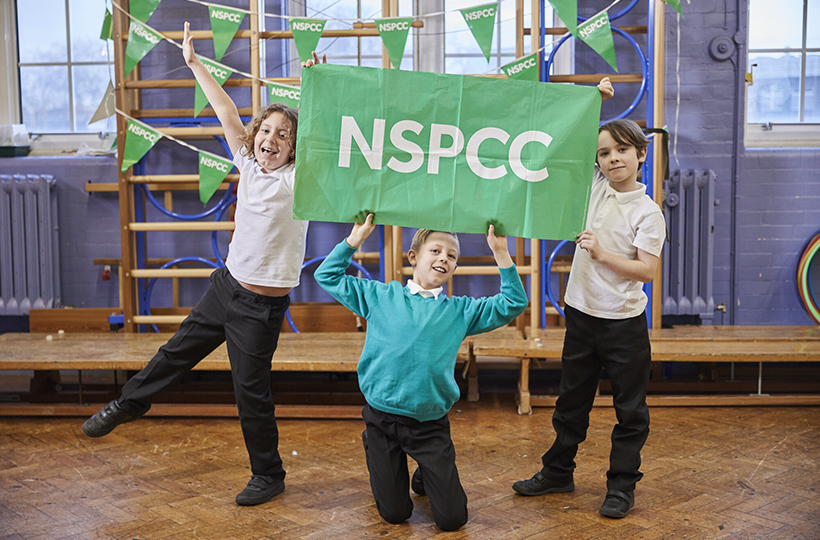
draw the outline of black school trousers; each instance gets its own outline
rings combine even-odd
[[[467,497],[460,482],[455,462],[455,451],[450,434],[450,425],[447,415],[437,420],[421,422],[412,418],[383,412],[366,405],[362,413],[366,425],[363,440],[372,491],[378,512],[386,522],[395,524],[406,521],[412,515],[413,503],[409,494],[410,483],[407,459],[408,455],[418,462],[424,488],[429,500],[436,525],[444,531],[456,530],[468,522]]]
[[[174,336],[160,348],[148,365],[126,383],[118,402],[125,411],[133,415],[141,415],[148,411],[156,395],[182,377],[222,343],[226,342],[231,368],[234,391],[243,436],[250,459],[252,473],[284,480],[285,475],[278,449],[278,434],[270,385],[272,360],[285,314],[290,302],[289,296],[277,297],[264,296],[245,289],[231,275],[227,268],[223,267],[213,272],[209,289],[183,322]]]
[[[602,368],[606,369],[611,381],[614,406],[618,422],[612,430],[611,439],[610,467],[607,473],[607,488],[628,491],[634,490],[636,483],[644,476],[639,471],[641,460],[640,452],[649,434],[649,414],[646,397],[651,365],[651,352],[645,313],[633,318],[619,320],[598,318],[567,306],[565,310],[566,318],[566,332],[562,355],[562,375],[559,394],[552,420],[556,436],[553,445],[542,457],[544,476],[560,481],[572,479],[578,446],[585,439],[589,423],[589,414],[593,404]]]

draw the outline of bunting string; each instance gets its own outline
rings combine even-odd
[[[141,125],[153,132],[158,133],[161,137],[166,138],[180,145],[188,148],[194,151],[202,153],[214,158],[223,160],[228,158],[223,156],[219,156],[210,152],[201,149],[186,142],[176,138],[170,135],[159,132],[157,129],[127,114],[123,111],[115,107],[116,113],[125,118]]]

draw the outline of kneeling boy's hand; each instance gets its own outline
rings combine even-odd
[[[369,213],[364,223],[355,223],[352,231],[346,241],[353,248],[358,249],[367,237],[372,233],[376,226],[372,222],[375,214]]]
[[[513,266],[513,262],[509,254],[508,249],[506,236],[497,235],[495,234],[494,225],[490,224],[487,235],[487,241],[488,245],[493,252],[495,260],[500,268],[505,268]]]

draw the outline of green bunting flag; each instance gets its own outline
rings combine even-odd
[[[106,9],[102,26],[100,35],[100,39],[113,39],[112,19],[112,15],[110,11]]]
[[[146,23],[158,6],[161,0],[130,0],[129,4],[130,8],[130,13],[134,18]]]
[[[221,65],[200,56],[198,57],[208,71],[221,87],[225,82],[234,72]],[[198,82],[197,81],[195,89],[194,117],[198,116],[208,103],[207,98]]]
[[[128,119],[124,151],[122,161],[121,171],[124,172],[131,166],[140,160],[154,145],[161,137],[160,133],[152,129],[143,123],[132,119]]]
[[[215,58],[218,62],[222,58],[243,20],[245,15],[244,12],[221,7],[217,7],[210,5],[209,9],[211,25],[213,36]]]
[[[610,22],[608,12],[604,11],[578,26],[577,31],[577,37],[587,44],[609,63],[614,70],[618,72]]]
[[[539,70],[538,67],[538,52],[518,59],[501,67],[508,78],[513,79],[532,81],[538,81]]]
[[[321,36],[324,27],[327,21],[319,19],[291,18],[289,20],[295,45],[297,49],[300,61],[305,62],[313,57],[311,54],[315,49]]]
[[[125,53],[124,73],[124,77],[127,77],[140,60],[146,56],[157,43],[162,39],[161,35],[149,29],[140,23],[132,20],[129,27],[129,35]]]
[[[496,16],[498,9],[497,3],[491,3],[460,10],[467,24],[480,47],[486,59],[489,61]]]
[[[204,206],[208,202],[224,179],[233,167],[233,163],[229,160],[218,157],[208,153],[199,152],[199,177],[200,175],[199,188],[200,199]]]
[[[392,64],[394,68],[399,69],[401,64],[405,48],[410,27],[413,20],[412,18],[387,18],[375,20],[376,25]]]
[[[664,0],[666,4],[670,5],[674,9],[683,17],[682,7],[681,4],[680,0]]]
[[[296,177],[293,210],[294,219],[339,222],[361,221],[362,211],[373,211],[377,223],[455,232],[486,234],[488,221],[496,224],[497,235],[550,239],[573,239],[584,227],[593,174],[601,100],[598,88],[446,74],[323,64],[302,72],[302,101],[297,138]]]
[[[577,22],[577,4],[578,0],[548,0],[551,5],[558,16],[572,34],[576,36]]]
[[[300,96],[300,88],[268,82],[270,97],[270,103],[283,103],[293,108],[299,108]]]

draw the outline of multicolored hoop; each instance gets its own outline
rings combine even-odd
[[[810,317],[818,324],[820,324],[820,306],[817,300],[811,278],[812,270],[817,259],[816,256],[820,250],[820,230],[807,242],[797,265],[796,281],[798,290],[798,295],[805,309]]]

